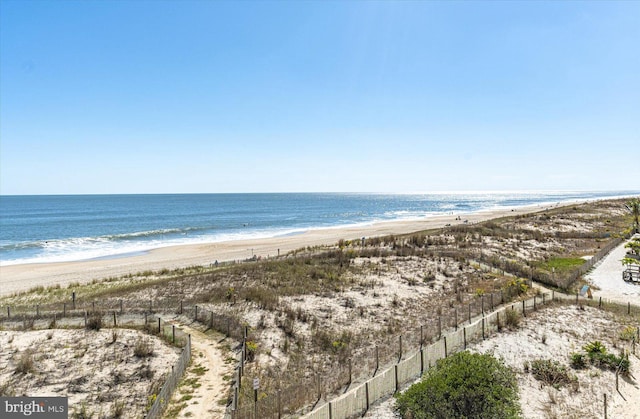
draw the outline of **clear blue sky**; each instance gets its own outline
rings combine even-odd
[[[640,2],[407,2],[351,1],[256,2],[180,1],[0,1],[0,194],[336,191],[393,192],[560,189],[601,190],[640,189]]]

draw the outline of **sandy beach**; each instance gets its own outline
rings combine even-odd
[[[382,222],[364,226],[310,230],[301,234],[263,239],[246,240],[167,247],[152,250],[142,255],[85,261],[0,266],[0,295],[8,295],[38,286],[67,285],[72,282],[89,282],[93,280],[120,276],[150,270],[173,269],[191,266],[209,265],[217,261],[221,262],[247,259],[253,257],[271,257],[308,246],[328,245],[336,243],[341,239],[349,240],[394,234],[403,234],[467,222],[473,223],[500,217],[539,211],[551,206],[533,205],[514,209],[504,209],[458,215],[438,215],[419,220]]]

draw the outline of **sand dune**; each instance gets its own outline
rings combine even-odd
[[[347,240],[394,234],[403,234],[428,229],[443,227],[448,224],[454,225],[466,221],[472,223],[505,216],[539,211],[546,208],[538,204],[513,210],[505,209],[460,215],[461,220],[457,220],[458,215],[438,215],[419,220],[383,222],[363,226],[312,230],[296,235],[263,239],[245,240],[216,243],[174,246],[156,249],[141,255],[86,261],[55,263],[12,265],[0,267],[0,295],[8,295],[38,286],[66,285],[72,282],[88,282],[92,280],[118,276],[150,270],[173,269],[191,266],[208,265],[217,261],[243,260],[253,256],[262,257],[271,257],[308,246],[327,245],[336,243],[341,239]]]

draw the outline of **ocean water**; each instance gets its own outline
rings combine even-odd
[[[529,192],[406,194],[287,193],[283,194],[177,194],[155,195],[104,195],[0,196],[0,265],[4,265],[85,260],[134,254],[165,246],[193,243],[219,242],[239,239],[271,237],[296,234],[312,229],[374,223],[378,221],[417,219],[445,213],[460,214],[502,208],[512,208],[534,204],[552,204],[569,201],[640,195],[639,191],[615,191],[611,192]]]

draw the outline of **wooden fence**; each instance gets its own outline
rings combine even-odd
[[[155,419],[161,417],[169,402],[174,391],[191,361],[191,336],[188,335],[187,343],[183,349],[182,353],[177,361],[172,367],[171,371],[161,389],[157,395],[154,402],[145,416],[148,419]]]
[[[598,305],[615,304],[604,300],[594,301],[555,292],[551,292],[526,300],[505,306],[465,326],[444,335],[437,341],[420,349],[401,361],[352,388],[344,394],[318,406],[303,417],[307,419],[342,419],[360,416],[367,412],[373,403],[389,397],[404,388],[417,379],[440,359],[444,358],[453,353],[466,349],[470,343],[485,339],[498,332],[505,323],[507,311],[514,310],[524,316],[529,312],[554,300],[575,300],[579,303],[594,306]],[[628,312],[640,313],[640,307],[628,304]],[[259,416],[266,418],[271,416]]]

